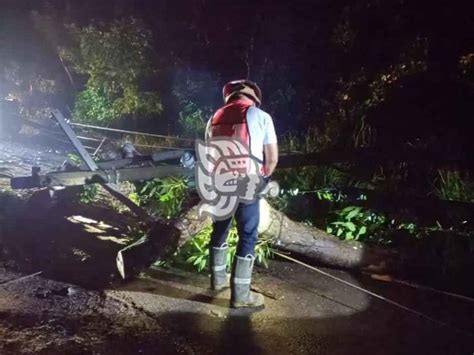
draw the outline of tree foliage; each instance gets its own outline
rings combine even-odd
[[[135,118],[142,116],[152,116],[160,114],[163,108],[159,94],[155,91],[143,89],[141,84],[157,73],[152,63],[152,35],[142,22],[134,18],[115,20],[108,24],[100,23],[80,28],[74,25],[70,27],[72,35],[75,41],[75,45],[61,52],[62,58],[72,64],[73,68],[76,72],[87,76],[87,81],[84,90],[78,94],[75,105],[73,115],[76,120],[86,122],[102,122],[109,123],[124,117]]]
[[[215,89],[220,87],[218,77],[213,76],[208,73],[204,73],[188,71],[182,71],[176,75],[176,82],[173,88],[173,93],[178,102],[179,108],[178,114],[179,118],[179,127],[184,136],[190,137],[203,138],[207,122],[212,115],[215,109],[214,104],[215,99],[220,91]]]

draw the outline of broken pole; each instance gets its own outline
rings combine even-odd
[[[12,189],[26,189],[33,188],[56,187],[78,186],[97,183],[102,184],[115,184],[126,181],[134,181],[149,180],[155,178],[162,178],[170,176],[185,176],[193,172],[184,168],[173,166],[160,166],[156,167],[145,167],[107,170],[85,171],[61,172],[53,172],[42,175],[38,174],[34,174],[30,176],[17,177],[11,178],[11,185]]]
[[[100,169],[96,163],[85,149],[70,126],[68,124],[62,114],[59,110],[53,110],[52,115],[69,139],[87,166],[93,173]],[[150,222],[153,220],[146,211],[138,206],[126,196],[119,191],[118,187],[110,183],[103,184],[104,189],[110,193],[115,198],[126,206],[139,217]]]

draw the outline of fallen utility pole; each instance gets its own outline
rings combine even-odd
[[[13,189],[23,189],[49,187],[47,188],[74,186],[97,183],[102,184],[105,190],[126,206],[139,217],[148,222],[153,222],[153,218],[143,209],[137,205],[121,192],[115,184],[125,181],[147,180],[155,178],[188,174],[190,170],[174,166],[146,167],[123,169],[122,168],[135,164],[150,162],[157,162],[181,158],[180,157],[184,154],[184,150],[164,152],[159,152],[146,156],[135,156],[128,158],[113,161],[95,162],[80,141],[77,136],[59,110],[53,110],[52,116],[73,146],[85,164],[89,171],[67,171],[53,172],[45,174],[40,174],[40,169],[36,167],[32,168],[32,176],[16,177],[11,179],[11,185]]]
[[[154,178],[159,178],[169,176],[177,176],[189,174],[190,170],[175,166],[142,167],[122,169],[128,166],[146,163],[149,162],[153,163],[179,159],[183,156],[184,150],[157,152],[150,155],[139,155],[123,159],[99,162],[95,162],[86,150],[59,110],[53,110],[52,115],[76,150],[85,164],[89,171],[66,171],[52,172],[45,174],[40,174],[39,167],[32,168],[32,176],[15,177],[11,179],[11,187],[14,189],[22,189],[51,187],[61,187],[74,186],[97,183],[103,184],[106,189],[122,202],[126,204],[129,208],[138,212],[136,205],[120,192],[114,184],[125,181],[148,180]]]
[[[39,168],[34,168],[30,176],[11,177],[11,187],[14,189],[28,189],[33,188],[77,186],[96,183],[107,184],[128,181],[146,180],[154,178],[159,178],[169,176],[180,176],[189,174],[191,170],[175,166],[155,166],[151,167],[143,166],[135,168],[124,168],[128,166],[146,163],[155,163],[178,159],[183,156],[183,151],[167,151],[163,152],[158,152],[151,155],[142,155],[124,159],[105,161],[95,163],[99,169],[92,171],[60,171],[41,174]]]
[[[98,167],[105,170],[108,169],[117,169],[122,168],[128,166],[147,163],[155,163],[168,161],[172,160],[176,160],[180,159],[183,155],[185,151],[183,150],[175,150],[171,151],[156,152],[150,155],[140,155],[129,158],[120,159],[116,160],[102,161],[97,162]]]
[[[53,118],[56,120],[81,157],[84,162],[90,170],[92,172],[96,172],[100,169],[96,163],[85,149],[77,137],[72,129],[67,123],[62,114],[59,110],[54,110],[52,113]],[[109,182],[103,184],[104,189],[110,193],[114,197],[126,206],[139,217],[147,221],[153,221],[153,220],[146,211],[138,206],[126,196],[120,192],[117,186]]]
[[[173,166],[158,166],[156,167],[146,167],[88,171],[54,172],[41,175],[37,170],[33,170],[32,176],[17,177],[11,178],[11,187],[14,189],[28,189],[33,188],[78,186],[97,183],[102,184],[117,184],[121,182],[128,181],[147,180],[155,178],[161,178],[171,176],[178,176],[189,175],[190,171],[184,168]]]

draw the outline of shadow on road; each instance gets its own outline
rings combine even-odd
[[[55,202],[49,198],[48,190],[43,190],[36,193],[26,202],[12,196],[8,208],[3,208],[0,234],[1,258],[6,266],[25,273],[43,271],[43,275],[55,280],[68,282],[92,289],[102,288],[109,284],[116,277],[115,260],[117,252],[129,241],[127,234],[127,224],[133,224],[124,217],[113,210],[90,205],[82,205],[71,201],[71,197]]]

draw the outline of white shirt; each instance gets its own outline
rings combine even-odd
[[[272,144],[277,143],[277,138],[272,118],[268,113],[255,106],[252,106],[248,108],[246,117],[249,130],[250,140],[250,151],[253,156],[263,161],[264,155],[263,145]],[[212,118],[207,122],[206,133],[206,140],[209,136],[209,129],[211,124]]]

